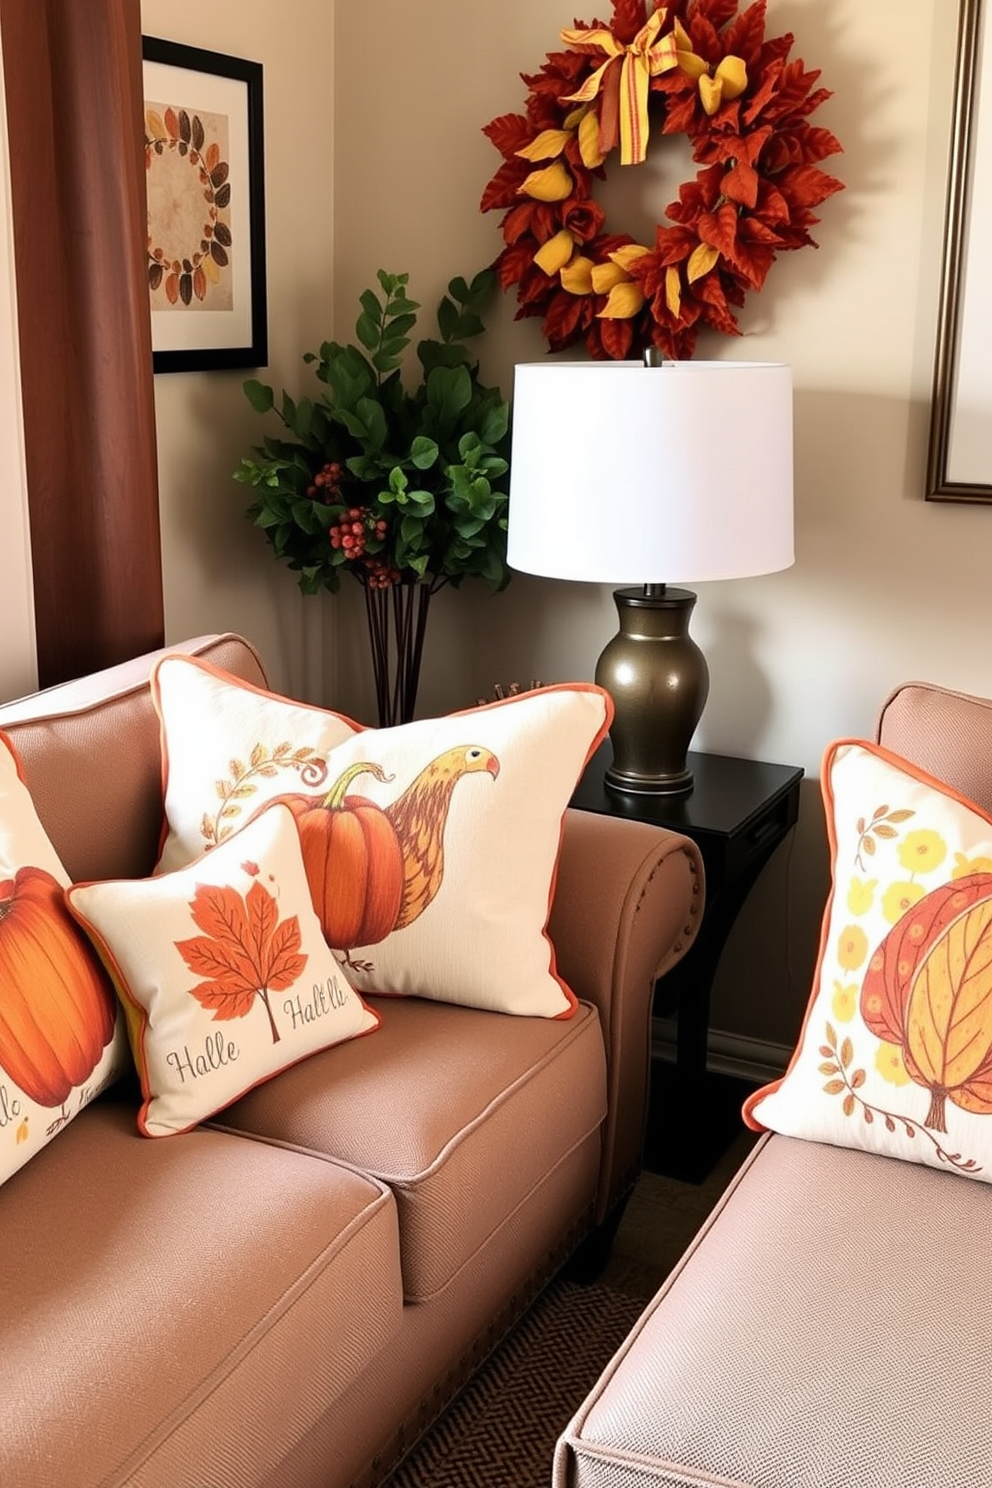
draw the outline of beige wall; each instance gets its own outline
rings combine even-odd
[[[303,601],[291,574],[273,560],[264,539],[243,516],[251,490],[234,482],[231,473],[264,432],[278,433],[277,425],[265,426],[245,401],[241,383],[250,376],[296,391],[304,374],[301,354],[330,333],[333,282],[334,8],[327,0],[210,0],[141,0],[142,33],[263,63],[269,366],[261,371],[162,374],[155,378],[167,641],[212,630],[234,629],[251,636],[267,658],[275,684],[298,695],[320,697],[333,685],[333,622],[329,605]]]
[[[819,68],[835,96],[814,118],[835,131],[846,151],[828,163],[848,188],[823,206],[818,249],[785,255],[743,314],[741,342],[715,338],[700,354],[789,361],[795,374],[797,560],[793,570],[764,579],[700,586],[693,629],[709,660],[713,680],[696,747],[800,764],[809,772],[799,833],[762,878],[738,925],[721,970],[714,1021],[718,1027],[775,1043],[792,1040],[806,998],[825,883],[823,834],[816,777],[824,745],[834,736],[868,732],[883,694],[907,676],[934,678],[967,690],[992,692],[989,637],[992,632],[992,509],[928,504],[922,499],[957,6],[941,0],[769,0],[768,34],[795,33],[794,55]],[[499,159],[479,130],[492,116],[521,109],[525,94],[518,73],[537,69],[574,12],[558,0],[504,0],[497,15],[459,0],[382,0],[374,7],[339,4],[336,35],[335,306],[339,327],[350,323],[353,298],[377,266],[410,270],[417,296],[432,304],[450,276],[489,262],[500,246],[496,216],[482,218],[476,204]],[[588,677],[615,620],[609,590],[518,578],[503,597],[466,604],[453,619],[451,672],[445,676],[447,631],[434,633],[425,696],[433,707],[485,688],[491,679]],[[512,362],[542,355],[544,347],[533,322],[514,323],[505,305],[483,363],[509,390]],[[691,170],[682,142],[670,142],[669,185]],[[469,608],[476,623],[474,648],[465,641]],[[632,229],[639,206],[628,204],[621,225]],[[381,46],[378,38],[403,34],[404,46]],[[662,184],[654,206],[671,199]]]
[[[784,256],[743,315],[744,341],[713,340],[701,354],[789,360],[796,384],[797,561],[792,571],[765,579],[700,586],[693,633],[708,654],[713,684],[696,747],[802,764],[809,773],[799,831],[766,872],[742,916],[720,973],[715,1023],[730,1032],[777,1044],[792,1039],[805,1001],[825,883],[825,852],[816,776],[823,747],[833,736],[868,732],[881,696],[906,676],[934,678],[969,691],[992,693],[988,638],[992,630],[992,509],[926,504],[922,496],[950,112],[956,6],[948,0],[768,0],[768,33],[795,32],[794,54],[822,71],[835,96],[814,119],[834,129],[846,150],[830,164],[848,188],[822,208],[821,248]],[[350,335],[357,296],[379,267],[412,273],[411,290],[429,312],[450,277],[490,262],[500,246],[496,219],[478,213],[478,199],[499,158],[480,132],[491,117],[523,106],[520,72],[536,69],[574,13],[559,0],[504,0],[497,12],[462,0],[340,0],[141,0],[145,32],[258,60],[264,64],[270,365],[263,378],[296,391],[307,377],[299,356],[329,334]],[[242,515],[246,495],[229,474],[261,428],[241,394],[242,373],[162,375],[156,379],[168,635],[235,627],[253,636],[269,659],[276,685],[359,712],[367,705],[364,632],[356,592],[305,603]],[[505,595],[443,594],[434,613],[421,700],[425,712],[465,704],[499,681],[588,677],[615,621],[609,590],[516,578]],[[484,371],[510,392],[513,361],[537,358],[545,349],[533,322],[514,323],[512,302],[500,303],[483,351]],[[622,200],[613,180],[606,206],[620,227],[651,220],[690,165],[680,140],[639,177],[646,201]],[[23,577],[23,502],[5,482],[2,522]],[[22,645],[27,599],[13,603]]]

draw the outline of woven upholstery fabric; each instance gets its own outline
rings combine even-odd
[[[992,813],[992,700],[924,683],[909,682],[893,691],[881,708],[876,729],[877,739],[884,747],[908,759],[984,809]]]
[[[315,1055],[233,1105],[219,1119],[227,1130],[261,1134],[344,1161],[390,1185],[399,1213],[404,1290],[407,1301],[422,1301],[438,1293],[547,1176],[550,1168],[597,1131],[606,1113],[605,1064],[597,1013],[583,1003],[569,1021],[522,1018],[411,999],[368,998],[383,1022],[375,1034]]]
[[[404,1307],[401,1332],[378,1355],[264,1483],[264,1488],[377,1488],[386,1472],[434,1420],[552,1275],[586,1229],[599,1158],[597,1132],[554,1167],[444,1289],[426,1304]]]
[[[194,1483],[215,1488],[253,1488],[401,1327],[401,1305],[394,1205],[382,1186],[330,1163],[202,1129],[174,1141],[150,1142],[135,1133],[133,1109],[106,1099],[86,1109],[52,1145],[10,1181],[0,1198],[0,1291],[4,1298],[0,1370],[0,1482],[9,1488],[171,1488]]]
[[[689,838],[644,823],[572,809],[566,812],[554,906],[548,928],[556,948],[558,970],[578,998],[596,1005],[608,1059],[608,1115],[604,1130],[602,1178],[596,1218],[601,1222],[615,1204],[630,1191],[640,1172],[648,1093],[649,1059],[645,1058],[644,1030],[649,1027],[655,984],[693,945],[703,918],[705,877],[701,851]]]
[[[992,1291],[987,1284],[992,1191],[955,1175],[877,1156],[772,1135],[763,1140],[561,1438],[556,1455],[554,1488],[701,1488],[987,1488],[992,1478],[992,1416],[987,1405],[992,1362]]]

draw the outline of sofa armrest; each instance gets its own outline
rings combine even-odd
[[[650,824],[571,809],[566,812],[557,883],[549,926],[559,973],[577,996],[594,1004],[599,1012],[607,1056],[609,1098],[597,1210],[597,1222],[629,1191],[640,1170],[650,1071],[652,1001],[655,981],[684,956],[697,935],[704,906],[704,868],[698,847],[688,837]]]

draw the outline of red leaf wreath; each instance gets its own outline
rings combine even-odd
[[[259,996],[267,1011],[273,1044],[280,1040],[269,1001],[269,992],[286,990],[301,976],[308,957],[299,953],[301,938],[298,919],[295,915],[280,922],[276,898],[255,878],[244,898],[233,888],[199,884],[190,905],[192,918],[203,934],[175,944],[190,970],[204,979],[189,991],[219,1022],[246,1016]]]
[[[503,250],[495,261],[501,286],[517,290],[518,317],[540,317],[549,348],[556,352],[583,340],[592,356],[620,358],[654,344],[670,359],[690,357],[703,326],[727,334],[741,333],[731,307],[742,307],[747,291],[760,290],[778,254],[814,244],[815,209],[843,184],[820,169],[818,163],[842,148],[830,130],[809,125],[807,117],[831,96],[801,60],[788,61],[793,36],[764,39],[766,0],[758,0],[739,14],[737,0],[613,0],[612,22],[576,22],[576,31],[609,31],[615,44],[635,50],[648,22],[661,11],[660,38],[675,49],[648,82],[650,137],[686,134],[699,171],[668,207],[652,244],[636,245],[630,235],[611,232],[593,194],[611,156],[597,162],[586,115],[616,108],[618,66],[611,64],[599,95],[581,104],[571,100],[602,64],[606,53],[585,40],[549,54],[539,72],[522,77],[528,89],[525,114],[502,114],[482,130],[504,159],[482,195],[481,211],[502,210]],[[610,297],[619,274],[623,295]]]

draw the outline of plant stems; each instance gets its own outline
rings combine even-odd
[[[377,713],[381,727],[388,712],[388,696],[385,690],[388,670],[388,657],[387,636],[383,633],[381,591],[372,589],[367,585],[363,585],[373,674],[375,684]]]
[[[375,588],[363,583],[379,727],[385,727],[410,722],[415,711],[431,596],[446,581],[433,579],[411,583],[402,582],[385,588]]]

